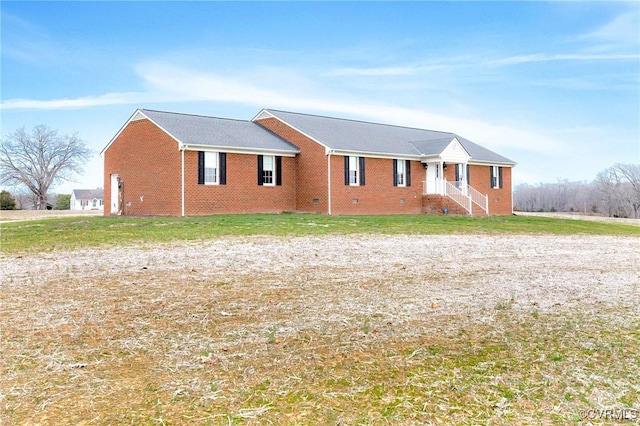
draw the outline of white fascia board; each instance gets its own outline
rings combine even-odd
[[[309,135],[278,117],[274,115],[267,110],[262,110],[253,120],[252,118],[252,122],[255,122],[261,119],[274,118],[301,134],[325,148],[325,152],[329,152],[332,150],[330,147]],[[292,143],[291,140],[287,142]]]
[[[422,155],[420,156],[420,160],[423,162],[437,162],[441,161],[441,157],[439,154],[435,154],[433,155]]]
[[[141,119],[140,116],[141,114],[144,118],[148,118],[140,109],[136,109],[136,110],[131,116],[119,130],[111,139],[105,147],[100,151],[99,156],[100,154],[101,158],[106,151],[111,145],[120,135],[129,124],[133,121],[137,121]]]
[[[421,155],[409,155],[403,154],[385,153],[369,152],[365,151],[345,150],[328,150],[325,152],[329,153],[329,151],[332,155],[347,156],[356,156],[370,158],[393,159],[408,160],[412,160],[421,161],[424,157]]]
[[[490,166],[510,167],[514,167],[518,164],[516,163],[507,163],[495,162],[479,160],[474,160],[472,157],[467,163],[471,165]]]
[[[203,151],[220,152],[251,155],[272,155],[290,157],[295,157],[299,152],[268,149],[250,148],[244,148],[225,146],[202,145],[190,144],[184,144],[180,146],[185,150],[190,151]]]
[[[277,118],[267,110],[266,109],[262,109],[251,121],[254,122],[257,120],[271,118]]]

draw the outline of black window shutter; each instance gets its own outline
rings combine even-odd
[[[455,167],[455,181],[457,182],[461,180],[460,177],[461,166],[460,164],[456,164]]]
[[[406,186],[409,187],[411,186],[411,162],[410,160],[406,160],[405,162],[406,166],[405,168],[406,178]]]
[[[360,178],[360,186],[364,186],[365,184],[365,158],[363,157],[359,157]]]
[[[263,170],[263,156],[258,154],[257,159],[257,181],[258,185],[263,185],[264,181]]]
[[[503,169],[504,168],[500,167],[498,169],[499,178],[498,176],[499,182],[498,184],[500,189],[501,188],[503,187]]]
[[[282,157],[280,156],[276,156],[275,159],[276,185],[281,187],[282,183],[282,171],[281,173]]]
[[[494,168],[493,166],[489,166],[490,168],[490,188],[494,188]]]
[[[204,184],[205,182],[205,153],[202,151],[198,151],[198,184]]]
[[[393,159],[393,184],[394,186],[398,186],[397,173],[397,159]]]
[[[344,158],[344,175],[345,185],[349,185],[350,181],[349,176],[349,158],[350,157],[346,156]]]
[[[466,170],[467,184],[470,185],[470,166],[468,163],[466,166]]]
[[[219,184],[222,185],[226,185],[226,153],[221,152],[220,154],[219,152]]]

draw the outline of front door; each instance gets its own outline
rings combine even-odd
[[[428,162],[427,165],[427,170],[426,193],[429,194],[441,194],[443,189],[442,186],[442,175],[441,164],[438,162]]]

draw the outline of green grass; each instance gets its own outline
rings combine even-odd
[[[415,215],[367,216],[334,216],[303,214],[254,214],[250,215],[224,215],[180,218],[158,217],[135,218],[129,217],[82,217],[39,220],[8,223],[0,223],[0,251],[6,253],[39,252],[57,250],[69,250],[92,246],[127,245],[145,242],[164,242],[184,240],[202,240],[224,236],[271,235],[289,235],[300,236],[309,235],[366,233],[381,234],[410,234],[493,233],[570,235],[575,234],[600,235],[623,235],[640,236],[640,227],[627,225],[565,219],[513,216],[473,217]]]

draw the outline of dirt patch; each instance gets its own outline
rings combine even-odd
[[[231,237],[196,243],[185,242],[25,256],[4,256],[0,290],[0,414],[8,423],[44,423],[63,418],[70,423],[100,424],[163,423],[370,423],[378,421],[410,424],[441,421],[496,423],[537,423],[573,419],[571,409],[602,404],[637,406],[639,366],[626,358],[638,354],[637,340],[626,343],[640,322],[640,238],[594,236],[490,236],[486,235],[404,236],[355,235],[310,237]],[[625,349],[599,352],[600,329]],[[461,407],[448,416],[457,399]],[[601,376],[589,375],[593,364]]]

